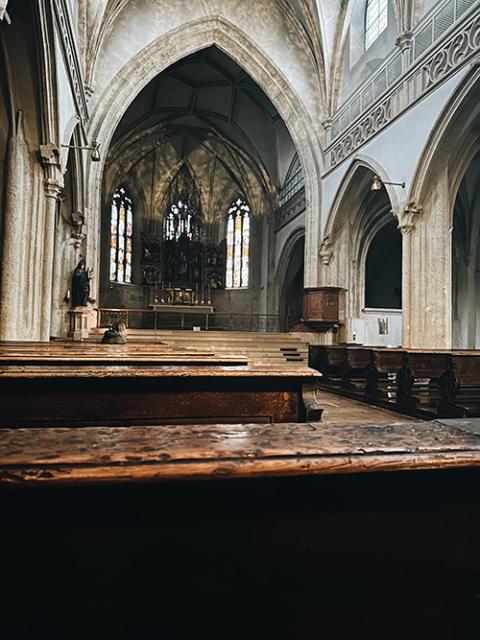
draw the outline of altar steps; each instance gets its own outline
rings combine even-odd
[[[251,365],[278,365],[292,367],[300,365],[305,366],[308,362],[308,343],[306,334],[288,333],[272,333],[203,331],[198,332],[175,330],[161,330],[127,329],[127,341],[133,343],[162,343],[171,347],[204,350],[220,355],[230,354],[245,355]],[[89,341],[99,341],[104,333],[104,328],[93,329]]]

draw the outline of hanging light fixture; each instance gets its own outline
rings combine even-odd
[[[385,185],[390,185],[399,186],[403,188],[405,188],[405,182],[396,182],[382,181],[382,180],[378,175],[374,175],[372,181],[371,186],[371,190],[373,191],[377,191],[381,190],[384,186]]]
[[[90,159],[94,162],[99,162],[101,159],[99,148],[100,150],[100,143],[96,141],[92,141],[90,145],[85,146],[69,145],[62,144],[61,146],[65,148],[77,149],[82,150],[90,150]]]

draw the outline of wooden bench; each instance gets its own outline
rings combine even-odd
[[[480,417],[480,352],[458,352],[450,352],[447,357],[447,365],[439,379],[439,392],[438,411],[439,415],[451,417]]]
[[[332,346],[310,345],[310,365],[324,373],[320,385],[381,405],[389,405],[403,412],[413,413],[421,417],[480,417],[480,351],[426,350],[413,350],[402,348],[379,348],[344,345]]]
[[[218,424],[171,425],[167,428],[157,426],[89,426],[84,428],[46,427],[32,429],[0,428],[0,484],[33,484],[92,483],[178,479],[206,477],[265,477],[281,475],[349,474],[369,472],[439,468],[480,467],[480,425],[447,421],[443,425],[436,422],[412,421],[403,423],[399,421],[391,424],[352,423],[262,424],[255,423],[226,425]]]
[[[39,347],[9,345],[0,349],[0,424],[23,426],[97,424],[160,424],[198,421],[226,423],[250,421],[255,422],[289,422],[321,419],[322,410],[315,399],[315,387],[319,374],[308,367],[248,367],[246,357],[184,351],[178,352],[158,348],[102,345],[75,346],[51,345]]]
[[[356,638],[393,638],[469,638],[477,622],[480,579],[479,528],[480,438],[471,424],[404,423],[399,420],[391,424],[180,425],[164,427],[49,429],[0,429],[0,492],[3,597],[0,636],[10,639],[26,637],[86,638],[99,635],[125,639],[158,637],[195,639],[207,627],[212,637],[245,638],[317,638],[319,627],[325,637]]]
[[[317,370],[322,373],[321,385],[336,388],[343,388],[348,373],[347,352],[347,347],[342,345],[309,345],[309,366]]]
[[[341,391],[358,398],[366,398],[376,402],[391,402],[395,385],[394,378],[396,371],[398,354],[384,353],[385,350],[366,347],[358,345],[309,345],[309,365],[322,373],[320,384],[323,387]]]

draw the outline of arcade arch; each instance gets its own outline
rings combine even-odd
[[[268,220],[272,219],[278,206],[282,169],[297,154],[298,149],[276,107],[250,75],[218,46],[209,46],[179,60],[152,79],[133,100],[118,122],[106,154],[102,190],[102,219],[100,307],[146,307],[174,285],[212,300],[218,313],[264,315],[272,307],[271,296],[275,296],[275,288],[265,267],[265,258],[272,252],[273,241]],[[132,283],[116,282],[110,278],[109,244],[111,235],[109,227],[112,193],[121,184],[136,184],[144,204],[140,226],[142,230],[140,252],[134,251],[139,233],[133,233]],[[171,214],[172,188],[175,192],[175,208],[192,207],[190,214],[197,222],[195,237],[164,238],[165,216]],[[248,207],[248,241],[245,233],[233,233],[232,238],[243,238],[240,247],[229,241],[228,211],[237,200]],[[241,252],[239,262],[242,275],[239,286],[234,274],[229,285],[228,268],[235,274],[236,259]],[[303,277],[304,247],[300,257]]]
[[[326,227],[321,249],[322,261],[321,284],[347,288],[347,322],[340,340],[372,345],[400,345],[402,340],[401,275],[402,236],[392,212],[392,196],[385,185],[379,190],[372,190],[372,182],[375,175],[383,175],[380,167],[373,166],[364,160],[357,160],[352,165],[345,178],[335,201]]]
[[[477,227],[476,200],[473,196],[473,185],[477,183],[478,153],[480,149],[478,134],[480,123],[480,71],[475,67],[467,76],[455,93],[436,126],[420,161],[410,194],[410,207],[415,210],[409,232],[405,237],[403,262],[404,266],[405,346],[428,348],[470,347],[476,344],[476,259]]]
[[[305,177],[305,192],[307,217],[306,276],[306,285],[316,286],[318,278],[318,241],[321,170],[323,162],[317,124],[287,79],[256,44],[237,27],[223,18],[208,17],[183,25],[181,30],[175,30],[162,36],[147,46],[128,62],[97,101],[89,129],[89,137],[100,141],[104,149],[109,147],[126,108],[144,87],[164,70],[188,56],[214,45],[245,71],[251,79],[268,98],[282,119],[298,153]],[[90,165],[87,180],[89,228],[93,230],[88,240],[89,262],[100,265],[99,238],[102,182],[105,165],[105,157],[102,162]],[[182,44],[181,50],[177,47],[180,35]],[[98,290],[98,280],[93,286]]]

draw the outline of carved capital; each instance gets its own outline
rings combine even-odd
[[[322,124],[325,130],[327,131],[331,129],[333,121],[333,118],[329,117],[326,117],[322,122]]]
[[[398,220],[398,227],[403,234],[410,233],[415,227],[416,221],[418,217],[423,211],[422,207],[418,206],[412,201],[407,204],[407,205]]]
[[[46,196],[59,199],[63,196],[63,179],[61,169],[59,148],[53,143],[50,142],[39,146],[40,161],[43,167],[45,177],[44,184]]]
[[[39,147],[40,158],[42,165],[51,165],[60,166],[60,151],[58,147],[54,143],[50,142]]]
[[[333,241],[329,236],[325,236],[320,246],[319,252],[319,256],[323,265],[328,266],[330,263],[333,256]]]
[[[412,31],[407,30],[398,36],[395,43],[401,50],[403,52],[411,48],[413,40],[413,35]]]
[[[67,242],[68,245],[72,245],[76,250],[82,249],[84,245],[86,238],[86,234],[81,232],[81,227],[79,227],[72,231],[70,237]]]

